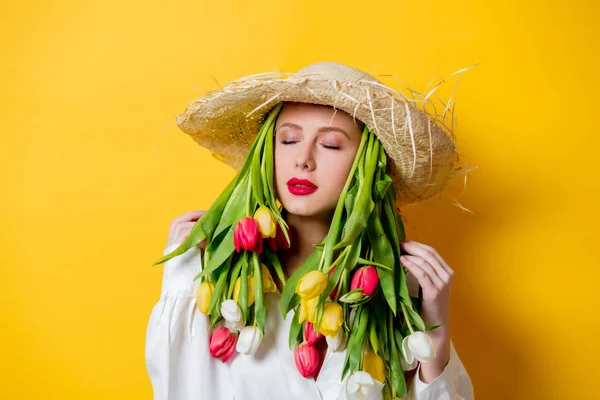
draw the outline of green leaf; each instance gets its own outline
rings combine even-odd
[[[279,258],[277,254],[273,252],[268,248],[263,247],[263,252],[265,255],[268,261],[269,265],[272,265],[280,281],[285,285],[286,281]]]
[[[223,267],[218,269],[219,275],[218,279],[213,292],[209,306],[209,311],[211,315],[216,311],[220,311],[221,298],[226,285],[230,267],[232,262],[233,257],[229,257],[223,266]]]
[[[388,181],[382,180],[375,183],[375,194],[382,200],[385,196],[386,192],[389,187],[392,181]]]
[[[238,301],[244,320],[247,321],[248,313],[248,270],[249,266],[248,259],[248,253],[244,251],[240,279],[240,290],[238,296]]]
[[[391,320],[392,317],[390,313],[389,335],[390,359],[391,377],[392,385],[396,393],[396,396],[402,398],[407,398],[406,383],[403,370],[401,365],[400,356],[401,356],[396,343],[394,329],[392,325]]]
[[[351,337],[348,344],[347,354],[349,371],[352,373],[359,370],[361,365],[364,346],[369,319],[369,313],[367,308],[363,307],[357,309],[355,325],[351,332]],[[342,379],[345,378],[343,374]]]
[[[298,322],[299,315],[300,314],[296,311],[293,316],[292,321],[290,326],[289,337],[289,347],[291,351],[297,343],[298,343],[302,325]]]
[[[211,273],[228,259],[235,250],[233,240],[234,230],[234,226],[231,226],[216,250],[212,255],[206,266],[195,279],[203,277]]]
[[[223,230],[232,225],[236,225],[238,221],[242,219],[245,215],[245,204],[246,196],[248,195],[247,190],[249,176],[247,174],[240,182],[240,184],[235,187],[223,212],[220,220],[215,232],[215,236],[220,234]]]
[[[376,263],[386,265],[394,265],[394,258],[390,249],[391,245],[384,232],[380,221],[377,215],[377,206],[373,213],[370,215],[367,229],[367,233],[373,252],[373,257]],[[394,277],[394,271],[376,266],[379,277],[380,284],[385,297],[394,315],[396,315],[396,300]]]
[[[374,352],[377,353],[379,352],[379,344],[377,330],[377,323],[376,319],[371,319],[369,323],[369,340],[373,349]]]
[[[235,285],[235,282],[239,276],[243,261],[243,257],[244,258],[243,254],[236,253],[234,254],[237,254],[237,259],[231,272],[230,278],[229,281],[229,286],[227,294],[227,299],[231,299],[232,297]]]
[[[256,324],[260,331],[264,337],[264,329],[266,312],[264,302],[264,297],[262,281],[262,270],[258,255],[255,251],[252,254],[252,258],[254,266],[254,278],[255,300],[255,318]]]

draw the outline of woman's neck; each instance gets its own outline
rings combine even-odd
[[[313,245],[321,243],[326,236],[330,228],[332,215],[325,215],[321,217],[315,216],[306,217],[287,213],[286,221],[291,230],[291,247],[287,250],[283,251],[279,254],[284,272],[287,277],[291,276],[301,265],[315,249]]]

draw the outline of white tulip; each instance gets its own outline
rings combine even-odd
[[[384,384],[372,378],[372,377],[368,372],[362,371],[357,371],[348,378],[345,385],[345,390],[340,393],[337,400],[376,400],[381,399],[381,394]]]
[[[221,305],[221,314],[225,320],[225,326],[229,328],[232,331],[236,331],[240,330],[245,326],[245,322],[242,318],[241,310],[237,303],[233,300],[230,299],[225,301]]]
[[[262,340],[262,336],[259,330],[256,326],[248,326],[243,328],[240,332],[236,346],[236,350],[240,353],[248,355],[253,355],[259,347]]]
[[[347,343],[344,329],[342,328],[338,329],[336,336],[334,338],[328,337],[330,336],[325,336],[328,347],[334,352],[339,352],[345,349]]]
[[[412,365],[415,359],[421,362],[427,362],[435,357],[435,349],[429,336],[424,332],[416,331],[403,339],[402,345],[402,349],[406,359],[407,364]]]

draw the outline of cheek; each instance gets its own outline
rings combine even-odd
[[[336,191],[339,196],[345,184],[354,160],[354,154],[346,154],[341,157],[329,157],[324,160],[325,168],[322,168],[323,173],[327,176],[330,183],[331,189]]]

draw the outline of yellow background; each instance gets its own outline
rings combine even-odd
[[[162,254],[171,220],[187,211],[207,208],[234,174],[170,122],[201,92],[246,74],[280,70],[294,71],[311,62],[331,60],[346,63],[376,74],[395,74],[422,92],[433,79],[449,78],[438,94],[446,99],[457,80],[450,73],[476,63],[482,63],[463,75],[457,90],[458,145],[469,166],[479,167],[468,175],[467,190],[460,196],[462,181],[453,181],[455,198],[473,213],[464,212],[445,196],[405,209],[409,238],[434,246],[456,272],[452,302],[453,340],[474,384],[477,399],[598,399],[597,378],[600,350],[598,233],[598,133],[594,129],[598,124],[598,6],[592,1],[485,2],[481,1],[196,1],[105,1],[5,2],[0,6],[1,176],[3,187],[0,230],[2,251],[0,365],[2,399],[150,399],[152,394],[144,363],[145,330],[152,307],[158,300],[163,266],[150,267]]]

